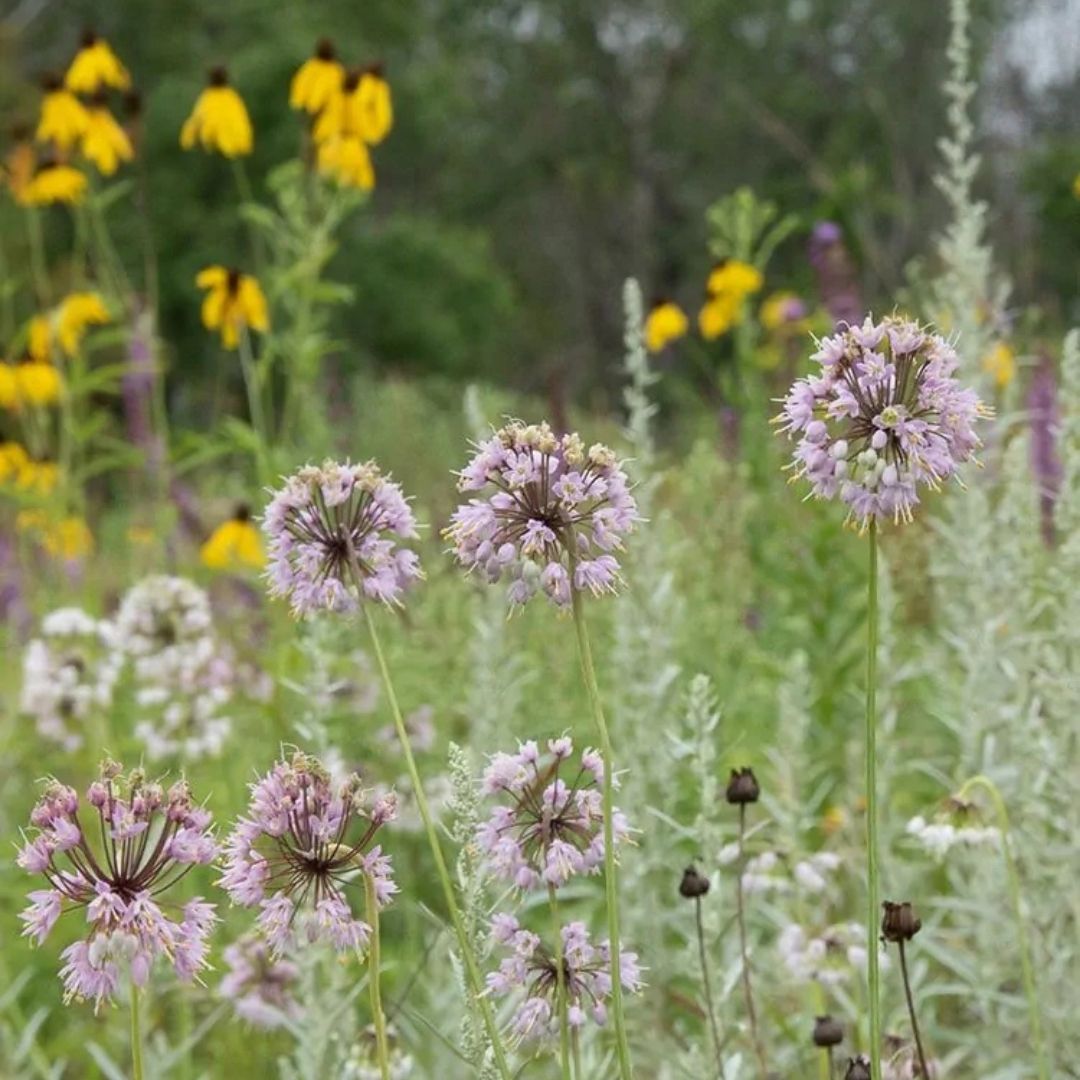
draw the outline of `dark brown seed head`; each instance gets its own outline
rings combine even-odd
[[[736,770],[732,770],[725,794],[727,802],[734,805],[741,805],[754,803],[758,801],[760,794],[760,787],[751,768],[747,767]]]
[[[829,1016],[818,1016],[815,1022],[812,1035],[814,1045],[822,1048],[835,1046],[841,1043],[843,1039],[843,1028],[840,1022]]]
[[[861,1055],[850,1059],[845,1074],[845,1080],[872,1080],[871,1068],[869,1059],[865,1055]]]
[[[886,901],[883,904],[883,915],[881,927],[881,935],[885,941],[897,943],[911,941],[921,928],[921,921],[915,913],[911,903],[906,901],[898,903]]]
[[[211,87],[223,87],[228,85],[228,74],[225,67],[219,65],[210,70],[208,76],[208,82]]]
[[[690,865],[684,871],[679,886],[679,892],[682,897],[689,899],[694,899],[706,895],[710,888],[710,882],[708,878],[700,873],[694,865]]]

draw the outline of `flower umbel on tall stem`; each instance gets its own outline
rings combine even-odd
[[[167,790],[136,769],[125,775],[118,764],[108,761],[101,766],[101,778],[90,785],[85,794],[90,822],[84,822],[75,790],[52,780],[30,815],[34,832],[19,853],[18,864],[29,873],[42,875],[50,887],[30,893],[31,904],[21,915],[24,934],[40,945],[63,912],[85,907],[88,935],[62,951],[65,999],[94,999],[95,1009],[114,997],[124,974],[135,987],[146,985],[154,958],[165,955],[182,981],[191,981],[206,964],[207,936],[216,919],[213,906],[199,898],[187,901],[175,915],[167,914],[169,890],[195,866],[208,864],[217,856],[217,846],[209,831],[210,813],[194,804],[187,783],[180,780]]]

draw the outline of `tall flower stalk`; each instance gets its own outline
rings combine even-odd
[[[881,1072],[880,1052],[882,1033],[880,1006],[880,968],[877,941],[880,885],[879,876],[879,858],[876,736],[877,732],[876,701],[878,630],[878,533],[876,520],[871,520],[868,531],[867,633],[864,752],[865,756],[867,912],[867,942],[871,1064],[874,1080],[880,1080]]]
[[[497,1069],[504,1080],[511,1076],[489,999],[484,993],[480,973],[456,897],[371,609],[371,601],[398,606],[406,589],[423,577],[416,554],[398,542],[417,537],[416,520],[399,486],[383,476],[373,461],[359,466],[327,462],[320,467],[304,467],[273,495],[263,520],[268,539],[268,573],[271,594],[288,598],[296,616],[319,611],[362,612],[433,859],[465,967],[474,1006],[479,1009],[490,1041]]]

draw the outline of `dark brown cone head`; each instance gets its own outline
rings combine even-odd
[[[208,84],[213,87],[223,87],[228,85],[228,76],[227,69],[223,66],[218,65],[211,69],[208,74]]]
[[[872,1080],[872,1074],[869,1060],[864,1054],[857,1057],[850,1059],[845,1074],[845,1080]]]
[[[332,42],[327,38],[323,38],[318,41],[315,51],[315,56],[320,60],[328,62],[334,60],[336,56],[335,48]]]
[[[707,894],[710,888],[710,882],[708,878],[700,873],[695,866],[691,865],[684,870],[679,886],[679,892],[682,897],[689,899],[699,898]]]
[[[883,902],[883,915],[881,927],[882,938],[886,941],[895,943],[911,941],[921,928],[921,921],[917,916],[910,902],[903,902],[897,903],[887,901]]]
[[[751,768],[748,767],[736,770],[732,770],[725,794],[727,802],[734,805],[743,805],[757,802],[760,795],[760,787]]]
[[[54,72],[47,72],[41,76],[41,84],[42,90],[46,93],[52,93],[61,89],[63,85],[63,81],[61,77]]]
[[[839,1045],[843,1039],[843,1027],[840,1022],[829,1016],[821,1016],[816,1018],[812,1036],[814,1045],[824,1048]]]
[[[238,522],[245,523],[251,520],[252,515],[250,506],[245,503],[238,503],[233,514],[233,520]]]
[[[84,49],[92,47],[97,43],[98,36],[93,28],[88,27],[83,30],[80,40],[80,47]]]

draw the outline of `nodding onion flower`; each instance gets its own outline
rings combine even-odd
[[[211,863],[219,850],[209,830],[211,813],[193,803],[187,782],[179,781],[166,790],[136,769],[125,775],[118,763],[104,762],[100,776],[85,792],[89,821],[83,820],[76,790],[51,780],[31,814],[33,831],[18,855],[18,866],[45,879],[49,888],[30,892],[31,905],[21,913],[24,934],[40,945],[63,912],[83,908],[89,929],[86,937],[64,949],[61,974],[66,999],[93,999],[97,1008],[116,993],[122,974],[127,974],[135,985],[145,985],[154,959],[164,955],[182,980],[189,981],[206,965],[207,937],[216,919],[213,906],[196,897],[181,906],[169,903],[168,891],[195,866]]]
[[[288,761],[280,760],[265,776],[252,785],[248,816],[240,819],[226,842],[225,870],[220,882],[235,903],[260,909],[257,924],[276,959],[291,945],[326,940],[339,952],[365,947],[372,928],[353,914],[345,892],[363,873],[371,878],[379,907],[385,906],[398,889],[391,876],[391,861],[372,841],[381,826],[396,817],[396,798],[390,793],[370,801],[356,773],[336,784],[319,761],[298,751]]]

